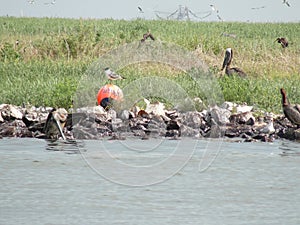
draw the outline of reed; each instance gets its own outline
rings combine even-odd
[[[72,107],[72,99],[80,81],[86,70],[94,62],[106,53],[125,44],[140,40],[143,34],[149,30],[158,41],[173,43],[194,53],[208,65],[212,74],[217,78],[225,100],[237,102],[245,102],[267,111],[281,112],[279,88],[283,87],[286,89],[291,102],[299,102],[300,92],[298,88],[300,81],[300,28],[299,23],[261,23],[215,22],[187,22],[152,20],[148,21],[139,19],[130,21],[106,19],[100,20],[89,19],[29,18],[0,17],[0,73],[1,77],[0,90],[0,102],[19,105],[25,103],[36,105],[45,105],[68,108]],[[143,64],[141,65],[130,65],[119,70],[128,79],[116,82],[120,87],[124,87],[134,80],[146,76],[155,75],[171,79],[180,84],[190,96],[203,98],[203,93],[197,89],[190,77],[172,67],[159,64]],[[234,57],[232,65],[242,68],[248,75],[248,79],[241,79],[237,77],[221,76],[220,70],[226,47],[234,48]],[[281,36],[287,37],[290,43],[289,47],[284,49],[274,40]]]

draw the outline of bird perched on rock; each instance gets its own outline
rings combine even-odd
[[[64,140],[66,139],[64,133],[63,134],[63,129],[67,120],[68,114],[68,112],[63,108],[55,109],[54,107],[49,113],[43,130],[47,138],[54,139],[58,139],[58,136],[61,135],[61,136]]]
[[[109,80],[114,80],[125,79],[125,78],[118,74],[117,74],[109,68],[108,67],[104,69],[106,75]]]
[[[145,40],[149,38],[154,41],[155,40],[154,36],[150,33],[150,29],[148,32],[144,34],[142,40],[141,38],[141,42],[147,41]]]
[[[282,97],[282,103],[283,111],[285,116],[292,124],[297,125],[298,129],[300,126],[300,105],[291,105],[288,100],[286,93],[286,92],[282,87],[280,90]]]
[[[235,67],[231,68],[230,66],[233,56],[233,52],[231,48],[227,48],[225,54],[225,56],[223,62],[222,68],[221,70],[223,71],[225,67],[225,74],[230,75],[236,74],[242,77],[246,77],[247,76],[245,72],[239,68]]]
[[[282,47],[284,48],[288,47],[288,43],[287,39],[283,37],[280,37],[275,40],[276,41],[281,44]]]

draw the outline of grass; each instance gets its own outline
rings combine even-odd
[[[300,23],[249,23],[227,22],[188,22],[152,20],[148,21],[138,19],[130,21],[109,19],[95,20],[48,18],[26,18],[0,17],[0,74],[1,78],[0,89],[0,103],[9,103],[19,105],[26,103],[38,106],[72,107],[72,101],[82,78],[86,75],[86,71],[91,65],[113,49],[139,41],[144,33],[150,29],[157,40],[166,43],[171,43],[193,54],[207,64],[222,92],[222,96],[226,101],[243,102],[264,110],[276,112],[281,112],[279,88],[284,87],[287,91],[291,103],[299,102],[300,96],[299,86],[300,82]],[[126,88],[130,83],[147,76],[155,76],[168,79],[179,84],[190,97],[199,97],[207,101],[204,91],[183,70],[158,62],[141,62],[123,66],[115,69],[126,77],[126,80],[115,82],[122,88]],[[219,78],[221,74],[220,69],[224,55],[224,51],[228,46],[234,50],[233,66],[241,67],[248,75],[247,79],[223,76]],[[287,37],[290,43],[289,47],[285,49],[281,48],[280,44],[275,42],[276,38],[282,36]],[[227,36],[225,34],[235,34],[235,38]],[[91,97],[95,94],[96,90],[92,90]],[[200,85],[204,90],[206,85]],[[154,96],[160,100],[160,96]]]

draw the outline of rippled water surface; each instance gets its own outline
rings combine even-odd
[[[227,142],[219,140],[155,140],[93,141],[53,142],[35,139],[0,139],[0,224],[69,224],[162,224],[300,224],[300,144],[286,141],[280,141],[273,143],[247,143]]]

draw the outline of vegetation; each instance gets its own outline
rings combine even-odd
[[[27,104],[72,108],[72,100],[80,82],[89,67],[101,57],[112,50],[124,45],[140,40],[149,29],[156,39],[162,42],[174,44],[196,55],[199,59],[203,60],[217,80],[225,100],[237,102],[245,102],[249,104],[268,111],[281,112],[279,87],[284,87],[287,91],[290,102],[300,102],[300,28],[299,23],[249,23],[227,22],[187,22],[154,20],[148,21],[138,19],[130,21],[106,19],[100,20],[94,20],[50,18],[26,18],[0,17],[0,74],[1,78],[0,89],[0,103],[9,103],[18,105]],[[197,97],[204,99],[203,93],[183,70],[160,63],[151,62],[126,65],[116,71],[121,73],[128,79],[115,82],[122,88],[137,79],[146,76],[154,75],[168,78],[178,83],[192,98]],[[237,66],[243,69],[248,75],[247,79],[236,77],[221,76],[220,68],[224,57],[224,50],[230,46],[234,52],[232,66]],[[276,37],[286,37],[290,44],[288,48],[282,48],[279,43],[275,42]]]

